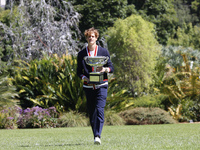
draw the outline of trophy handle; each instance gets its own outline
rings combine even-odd
[[[106,64],[107,62],[109,58],[110,57],[106,56]]]
[[[89,56],[85,56],[83,59],[85,60],[86,64],[88,64],[88,61],[87,57]]]

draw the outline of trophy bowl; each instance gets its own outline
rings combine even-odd
[[[94,67],[94,72],[96,72],[96,68],[98,67],[102,67],[105,63],[106,64],[109,58],[108,56],[94,56],[96,57],[89,56],[85,56],[84,59],[87,65],[89,65],[93,67]]]
[[[103,82],[103,74],[105,74],[101,72],[97,72],[97,67],[101,67],[106,64],[109,58],[108,56],[94,56],[96,57],[89,56],[85,56],[84,59],[87,65],[89,65],[93,67],[94,69],[91,73],[90,71],[89,80],[90,78],[90,83],[94,84],[98,84]]]

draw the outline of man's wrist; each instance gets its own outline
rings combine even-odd
[[[106,73],[110,72],[110,68],[109,67],[105,67],[105,71]]]
[[[83,79],[87,76],[82,76],[82,80],[85,80]]]

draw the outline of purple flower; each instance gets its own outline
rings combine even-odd
[[[3,113],[7,113],[9,111],[7,109],[5,110],[0,111]]]
[[[50,117],[52,116],[50,114],[47,110],[46,114]]]
[[[39,116],[38,119],[41,120],[43,119],[43,116]]]
[[[52,111],[56,112],[56,108],[53,106],[54,107],[49,107],[49,110],[54,110]]]
[[[15,118],[13,117],[7,117],[7,119],[11,120]]]
[[[20,116],[23,112],[23,109],[19,109]]]
[[[30,112],[31,111],[30,108],[28,108],[24,110],[24,113]]]
[[[40,115],[36,112],[34,112],[34,115]]]

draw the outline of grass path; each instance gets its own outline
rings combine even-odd
[[[93,144],[93,139],[91,129],[90,127],[63,128],[47,129],[31,129],[9,130],[0,130],[0,150],[33,150],[31,149],[38,150],[97,150],[154,150],[168,149],[183,150],[200,150],[200,124],[169,124],[167,125],[153,125],[131,126],[104,126],[102,137],[102,145],[98,146]]]

